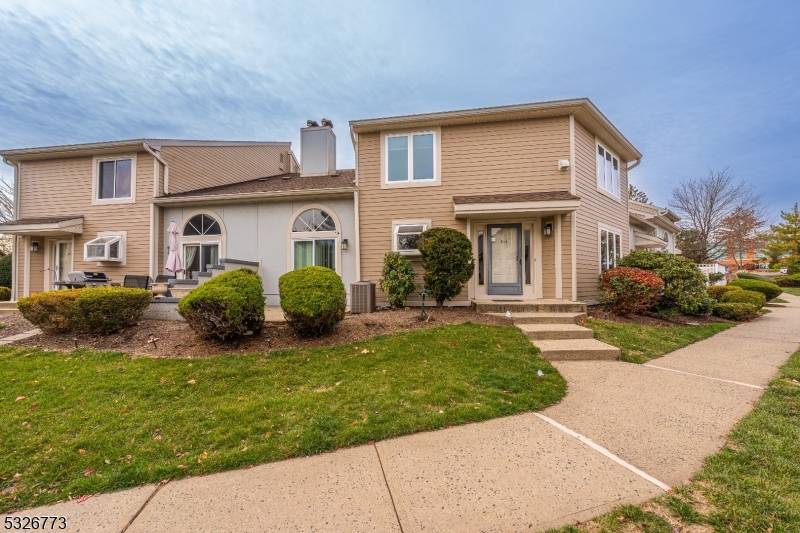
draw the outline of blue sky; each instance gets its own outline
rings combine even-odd
[[[588,96],[645,155],[641,165],[630,174],[632,182],[645,190],[656,203],[666,204],[675,182],[726,166],[764,191],[775,212],[800,200],[800,37],[800,2],[669,1],[442,2],[203,2],[13,1],[0,5],[0,148],[10,148],[144,137],[291,141],[299,151],[299,129],[309,117],[333,119],[338,136],[339,167],[354,165],[346,122],[355,119]],[[0,174],[10,178],[10,168],[0,164]]]

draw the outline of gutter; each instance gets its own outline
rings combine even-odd
[[[261,192],[254,193],[238,194],[207,195],[191,196],[169,197],[161,197],[150,199],[151,203],[158,205],[167,205],[189,203],[230,203],[244,201],[253,201],[277,199],[296,197],[313,196],[332,196],[343,193],[355,193],[358,191],[357,187],[345,187],[347,188],[321,189],[306,189],[287,191]]]
[[[638,159],[631,165],[626,164],[626,172],[631,170],[638,166],[641,162],[641,158]]]
[[[149,153],[158,161],[164,166],[164,194],[169,194],[169,179],[168,181],[169,173],[169,168],[167,162],[160,157],[150,146],[147,141],[143,141],[143,148]],[[157,174],[154,178],[157,184],[158,177]]]

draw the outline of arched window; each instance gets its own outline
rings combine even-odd
[[[211,266],[218,264],[219,260],[222,241],[222,228],[217,219],[210,215],[201,213],[193,216],[185,223],[182,232],[182,238],[185,278],[190,279],[195,278],[199,272],[208,272]]]
[[[292,268],[297,269],[312,266],[323,266],[337,271],[337,252],[338,232],[334,214],[320,208],[311,208],[300,213],[294,220],[291,227],[292,255]]]
[[[192,236],[221,235],[221,229],[219,223],[211,216],[204,214],[198,214],[191,218],[184,227],[183,232],[183,236]]]

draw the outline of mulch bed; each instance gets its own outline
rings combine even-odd
[[[36,326],[35,326],[26,320],[19,314],[12,314],[0,316],[0,323],[4,323],[6,327],[0,329],[0,339],[5,338],[32,330],[36,329]]]
[[[50,350],[71,351],[77,347],[108,351],[117,351],[141,356],[162,357],[199,358],[223,354],[266,352],[289,348],[308,348],[344,344],[366,340],[378,335],[467,322],[501,325],[511,325],[511,321],[502,317],[480,315],[472,307],[446,307],[429,309],[430,320],[419,320],[420,309],[396,310],[384,310],[368,314],[348,315],[346,319],[339,323],[332,334],[321,338],[305,339],[297,337],[287,325],[267,325],[262,333],[237,342],[223,343],[203,340],[194,333],[185,322],[174,321],[142,320],[136,325],[115,334],[104,336],[85,334],[42,334],[12,344],[19,346],[35,347]],[[157,348],[147,342],[151,331],[157,339]]]
[[[673,317],[662,316],[655,313],[638,314],[624,317],[605,312],[600,305],[588,306],[588,317],[626,324],[630,324],[654,327],[667,327],[679,325],[702,325],[714,323],[730,323],[732,322],[712,315],[704,316],[677,315]]]

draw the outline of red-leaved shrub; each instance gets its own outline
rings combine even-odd
[[[664,290],[664,280],[652,271],[629,267],[617,267],[604,271],[599,277],[598,287],[602,292],[600,300],[606,310],[621,316],[625,316],[647,310],[655,306]]]

